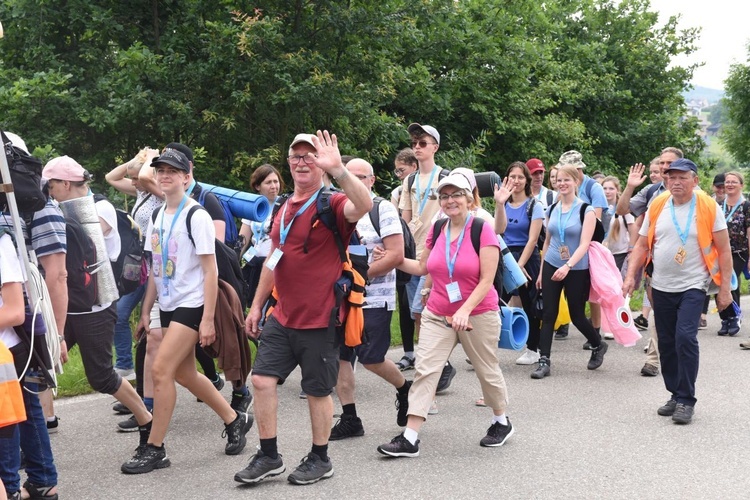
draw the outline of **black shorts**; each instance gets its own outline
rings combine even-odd
[[[340,359],[346,361],[351,361],[354,353],[356,352],[359,362],[365,365],[382,363],[385,359],[387,352],[390,347],[391,335],[390,324],[393,312],[387,310],[387,305],[381,308],[363,309],[365,330],[366,337],[366,342],[355,348],[351,348],[346,346],[342,343],[340,347]]]
[[[290,373],[299,365],[302,373],[301,388],[307,395],[315,397],[324,397],[331,394],[337,382],[339,357],[338,344],[335,334],[330,334],[327,328],[303,330],[283,327],[272,315],[266,323],[259,339],[258,349],[252,372],[256,375],[275,376],[282,385]]]
[[[162,329],[166,330],[172,321],[182,324],[196,331],[199,331],[199,326],[202,320],[204,306],[199,306],[201,307],[193,308],[179,307],[172,311],[166,311],[160,310],[160,320]]]

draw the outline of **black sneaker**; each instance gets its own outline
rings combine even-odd
[[[302,459],[297,467],[288,477],[288,481],[293,484],[302,485],[312,484],[322,479],[330,478],[334,472],[331,459],[324,461],[316,454],[312,452]]]
[[[592,350],[592,346],[591,343],[587,341],[582,347],[583,350]]]
[[[284,465],[280,453],[275,460],[264,454],[259,448],[257,452],[250,461],[248,466],[244,469],[235,474],[234,479],[235,481],[247,484],[255,484],[268,477],[272,477],[282,474],[286,469]]]
[[[647,317],[646,319],[642,314],[633,320],[633,322],[638,330],[644,331],[648,330],[649,324]]]
[[[694,412],[694,407],[681,403],[677,403],[673,414],[672,415],[672,421],[677,424],[689,424],[692,420]]]
[[[597,348],[592,349],[590,359],[587,366],[588,370],[594,370],[600,367],[603,362],[604,356],[608,349],[608,344],[602,340],[600,344]]]
[[[416,443],[412,444],[406,439],[402,433],[392,439],[390,443],[382,444],[378,447],[378,452],[379,452],[390,457],[419,457],[419,438]]]
[[[492,424],[489,428],[485,437],[482,438],[480,442],[480,446],[487,447],[498,447],[503,445],[509,437],[513,435],[514,429],[509,419],[507,421],[507,425],[503,425],[498,422]]]
[[[132,415],[127,419],[117,423],[117,430],[121,432],[134,432],[139,430],[139,426],[135,417]]]
[[[452,380],[455,376],[457,372],[455,368],[448,361],[443,369],[437,386],[436,393],[440,393],[446,390],[450,387]]]
[[[569,326],[570,325],[566,324],[565,325],[561,325],[555,332],[554,336],[555,340],[563,340],[567,338],[569,333]]]
[[[352,437],[364,436],[364,429],[360,418],[358,417],[345,414],[342,414],[339,420],[332,428],[329,440],[334,441]]]
[[[230,455],[237,455],[243,450],[246,444],[246,438],[245,436],[252,426],[255,419],[251,415],[242,412],[238,412],[237,417],[233,422],[226,425],[221,437],[226,437],[228,442],[225,447],[225,454]]]
[[[718,336],[725,336],[728,334],[729,324],[729,320],[723,319],[721,321],[721,327],[717,333]]]
[[[412,381],[406,381],[406,390],[402,393],[401,391],[397,391],[397,396],[395,404],[397,409],[397,425],[401,427],[405,427],[407,423],[408,419],[408,411],[409,407],[408,398],[408,393],[410,388],[412,384]]]
[[[658,408],[657,413],[661,416],[671,416],[674,414],[677,404],[676,400],[670,398],[665,404]]]
[[[137,447],[135,455],[121,466],[121,471],[126,474],[135,474],[148,473],[155,469],[160,469],[168,467],[172,464],[166,454],[165,446],[158,448],[151,444]]]
[[[536,379],[543,379],[551,374],[551,370],[550,368],[551,362],[547,356],[541,356],[537,364],[537,368],[530,374],[531,378]]]
[[[248,409],[253,401],[253,396],[248,392],[247,396],[233,391],[230,405],[236,412],[241,413],[247,413]]]
[[[132,411],[126,406],[117,400],[113,405],[112,408],[115,413],[123,415],[127,415],[132,414]]]
[[[59,424],[59,420],[60,420],[56,415],[52,421],[48,420],[46,421],[46,425],[48,432],[48,434],[53,434],[58,432]]]

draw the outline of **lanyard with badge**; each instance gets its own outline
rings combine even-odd
[[[455,253],[452,258],[450,255],[451,240],[450,233],[450,221],[447,225],[446,231],[445,254],[446,261],[449,277],[449,282],[446,286],[447,293],[450,303],[454,303],[462,300],[462,298],[458,283],[453,281],[453,274],[458,254],[465,235],[466,228],[473,217],[469,215],[457,240],[456,249]]]
[[[416,188],[416,194],[419,205],[418,210],[418,215],[421,216],[425,207],[428,198],[428,194],[431,189],[435,174],[439,167],[435,165],[429,177],[428,183],[426,185],[424,194],[422,194],[420,184],[419,173],[416,174],[415,184]]]
[[[166,216],[166,205],[162,213],[160,224],[159,236],[162,260],[162,285],[163,283],[162,296],[169,297],[169,283],[174,275],[174,262],[169,260],[168,251],[168,247],[172,232],[178,218],[188,199],[187,193],[185,194],[180,202],[174,215],[166,238],[164,238],[164,219]]]
[[[735,212],[744,202],[744,196],[741,196],[737,203],[736,203],[734,207],[733,206],[727,215],[727,204],[726,199],[724,200],[723,205],[723,210],[725,215],[725,219],[727,223],[730,222],[731,219]]]
[[[696,206],[696,195],[693,194],[690,204],[689,211],[684,230],[680,228],[676,215],[672,197],[669,201],[669,205],[673,223],[681,240],[682,244],[675,255],[674,260],[679,265],[683,264],[687,255],[685,248],[689,232],[690,225],[694,215]]]
[[[296,218],[307,210],[317,199],[323,187],[323,185],[294,215],[287,226],[285,222],[286,213],[289,202],[285,203],[282,212],[280,220],[279,233],[279,246],[273,252],[265,264],[268,269],[274,270],[283,255],[283,251],[281,249],[284,245],[289,232]]]
[[[558,230],[560,241],[559,251],[561,260],[566,261],[570,259],[570,252],[569,248],[565,243],[565,230],[571,216],[574,212],[574,210],[578,203],[578,200],[576,199],[570,209],[563,225],[562,220],[562,202],[560,205],[558,215]]]

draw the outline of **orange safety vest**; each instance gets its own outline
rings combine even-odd
[[[26,414],[20,385],[18,380],[13,357],[9,349],[0,340],[0,428],[21,422],[26,420]]]
[[[713,228],[716,215],[717,203],[703,191],[694,191],[696,198],[697,237],[704,261],[715,285],[721,285],[721,274],[719,268],[719,253],[713,242]],[[649,252],[649,261],[652,257],[652,250],[654,242],[656,222],[662,210],[671,196],[670,191],[665,191],[654,199],[648,210],[650,225],[648,230],[647,241]]]

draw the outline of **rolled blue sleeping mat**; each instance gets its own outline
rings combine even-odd
[[[486,172],[476,172],[474,175],[479,193],[479,197],[494,197],[494,185],[502,186],[502,179],[496,172],[492,171]]]
[[[501,322],[501,329],[500,338],[498,344],[499,348],[514,350],[518,351],[524,348],[528,339],[529,329],[528,317],[522,308],[501,306],[500,312]]]
[[[503,271],[503,287],[508,294],[527,283],[527,279],[525,275],[505,243],[502,237],[498,235],[497,237],[501,248],[501,255],[504,268]]]
[[[244,192],[212,185],[200,182],[200,186],[205,190],[212,193],[222,200],[227,202],[230,210],[235,217],[247,219],[253,221],[261,222],[265,220],[269,214],[271,209],[270,204],[265,196]]]

